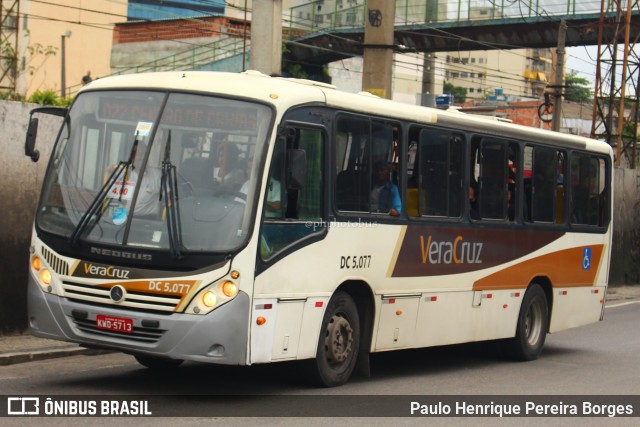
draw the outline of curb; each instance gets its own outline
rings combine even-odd
[[[108,353],[108,351],[102,350],[90,349],[79,347],[67,347],[65,348],[53,348],[47,349],[17,352],[9,352],[0,354],[0,366],[5,366],[19,363],[23,363],[32,361],[36,361],[79,355],[96,355]]]

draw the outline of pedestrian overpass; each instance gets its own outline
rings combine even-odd
[[[396,0],[393,49],[397,52],[437,52],[532,48],[549,48],[557,46],[560,20],[564,19],[568,25],[565,46],[598,45],[598,35],[602,0]],[[386,19],[374,14],[370,17],[362,0],[317,0],[291,9],[289,20],[289,37],[287,43],[287,60],[319,65],[354,56],[362,56],[364,49],[364,20]],[[609,44],[617,37],[619,43],[624,43],[619,25],[624,24],[624,13],[618,17],[617,3],[611,0],[604,0],[605,14],[603,44]],[[631,44],[640,37],[640,8],[637,0],[633,0],[629,38]]]
[[[599,24],[601,16],[601,0],[396,0],[394,51],[399,52],[437,52],[556,47],[561,18],[568,23],[565,46],[597,45]],[[363,0],[315,0],[284,12],[283,39],[286,46],[285,60],[318,67],[337,60],[364,55],[364,27],[367,11]],[[249,59],[250,40],[243,40],[241,33],[194,46],[165,57],[113,73],[123,74],[153,71],[190,70],[242,71]],[[606,0],[603,44],[609,44],[618,36],[618,43],[623,43],[616,22],[624,21],[624,15],[618,17],[615,0]],[[630,42],[634,43],[640,36],[640,0],[632,0],[634,4],[631,14]],[[70,89],[77,90],[79,85]]]

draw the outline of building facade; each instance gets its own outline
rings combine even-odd
[[[0,75],[10,73],[11,81],[4,79],[0,91],[11,92],[26,98],[36,91],[53,90],[61,94],[64,76],[65,95],[69,96],[76,92],[82,84],[82,78],[90,71],[92,78],[108,75],[110,71],[110,57],[114,22],[126,20],[127,14],[127,2],[115,2],[107,0],[59,0],[55,3],[24,0],[1,1],[2,17],[3,27],[2,44],[15,50],[11,52],[12,62],[5,58],[1,63]],[[15,28],[15,38],[8,39],[3,35],[11,33],[7,21]],[[13,62],[16,66],[11,68]]]
[[[498,96],[516,98],[532,98],[537,99],[542,97],[552,71],[552,51],[548,49],[517,49],[508,51],[502,50],[460,52],[451,52],[441,55],[444,65],[444,79],[455,86],[467,89],[467,99],[485,99],[495,96],[498,89]]]
[[[81,86],[82,77],[91,71],[91,78],[97,78],[119,72],[134,72],[154,69],[143,66],[165,58],[176,67],[194,65],[193,56],[201,55],[200,62],[203,66],[247,51],[253,0],[229,0],[223,3],[182,0],[161,3],[144,0],[131,0],[127,3],[104,0],[60,0],[56,3],[21,0],[2,0],[3,10],[15,3],[19,9],[14,22],[17,52],[14,72],[5,65],[5,73],[15,81],[15,92],[27,96],[38,90],[52,89],[61,93],[63,69],[65,77],[65,95],[73,95]],[[407,103],[425,103],[424,79],[428,72],[434,95],[442,93],[444,82],[467,88],[467,99],[485,99],[496,95],[523,98],[541,98],[550,75],[552,64],[551,51],[547,49],[523,49],[515,51],[501,50],[439,53],[429,65],[424,63],[424,53],[396,54],[394,60],[393,99]],[[283,0],[283,27],[301,25],[309,28],[361,26],[363,0]],[[356,91],[361,89],[362,69],[361,57],[327,64],[333,83],[341,89]],[[424,18],[425,10],[437,21],[448,18],[448,2],[438,2],[436,8],[426,9],[424,0],[397,1],[396,22]],[[469,15],[480,19],[496,13],[494,9],[477,7]],[[240,71],[242,64],[235,63],[226,70]],[[6,25],[5,36],[12,31]],[[2,87],[12,85],[3,81]],[[216,69],[213,64],[206,69]]]

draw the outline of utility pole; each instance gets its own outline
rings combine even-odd
[[[562,96],[564,85],[565,52],[565,46],[567,26],[566,22],[563,18],[560,23],[558,33],[557,61],[556,62],[554,89],[554,106],[552,120],[552,130],[558,132],[560,131],[562,116]]]
[[[434,52],[424,52],[423,66],[421,102],[421,106],[435,107],[435,79],[436,56]],[[425,22],[429,23],[438,21],[438,1],[430,1],[426,3]]]
[[[395,0],[368,0],[366,6],[364,44],[362,89],[382,98],[392,99],[392,85],[394,41]]]
[[[253,5],[251,29],[251,49],[250,58],[251,68],[268,75],[281,75],[282,47],[282,0],[254,0]]]

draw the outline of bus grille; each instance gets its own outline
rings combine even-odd
[[[69,269],[68,264],[64,261],[56,256],[50,251],[45,247],[43,246],[41,250],[44,258],[49,265],[53,270],[55,272],[60,275],[64,275],[64,276],[68,275]]]
[[[127,333],[104,330],[97,328],[96,322],[95,320],[81,319],[73,317],[73,321],[78,329],[85,333],[110,337],[122,338],[147,343],[154,343],[158,341],[167,330],[152,328],[134,327],[132,333]]]
[[[64,293],[67,298],[84,302],[107,306],[111,307],[126,308],[151,312],[162,312],[164,315],[174,311],[181,300],[181,296],[159,295],[137,291],[131,291],[127,290],[126,296],[123,301],[116,303],[110,299],[110,289],[73,282],[64,281],[63,284]],[[122,284],[126,289],[126,282]]]

